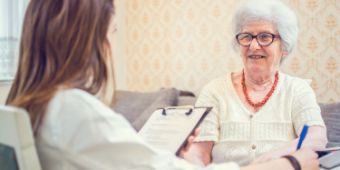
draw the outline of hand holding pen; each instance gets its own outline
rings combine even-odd
[[[303,162],[298,161],[298,159],[296,157],[304,151],[298,151],[300,152],[296,152],[294,156],[292,155],[286,155],[282,157],[285,158],[291,163],[295,170],[300,170],[302,169],[302,165],[306,164]],[[300,150],[300,149],[305,138],[307,134],[309,126],[308,125],[304,125],[299,137],[299,138],[296,150]],[[307,154],[307,156],[310,155],[316,155],[316,153],[311,150],[308,152],[312,151],[313,154]],[[306,157],[309,158],[311,160],[315,160],[316,156],[310,157],[312,158]],[[308,160],[306,165],[308,165],[308,161],[309,162]],[[314,162],[316,161],[312,161],[310,162]],[[303,155],[302,155],[303,157],[305,156]],[[306,151],[308,151],[307,149]]]

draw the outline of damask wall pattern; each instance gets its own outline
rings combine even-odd
[[[242,5],[245,0],[124,0],[125,15],[123,19],[125,39],[123,56],[125,66],[123,71],[126,77],[124,84],[128,90],[149,91],[156,90],[162,87],[175,87],[181,89],[194,91],[197,95],[202,87],[211,80],[232,71],[240,70],[242,65],[239,55],[231,48],[231,40],[234,35],[231,34],[231,17],[238,5]],[[286,0],[285,2],[295,11],[298,17],[300,30],[298,44],[294,53],[285,60],[281,67],[283,71],[289,74],[312,80],[312,87],[315,91],[319,102],[331,102],[340,101],[340,14],[340,0]]]

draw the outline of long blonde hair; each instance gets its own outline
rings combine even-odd
[[[24,19],[23,30],[20,44],[20,48],[18,69],[6,103],[12,105],[26,109],[30,115],[31,121],[34,127],[38,127],[46,109],[48,103],[59,89],[78,88],[86,91],[92,94],[105,93],[107,84],[113,84],[108,82],[109,71],[106,62],[110,56],[109,45],[107,34],[111,18],[114,13],[114,9],[113,0],[30,0]]]

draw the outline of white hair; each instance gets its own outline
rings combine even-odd
[[[297,19],[295,14],[289,7],[279,0],[249,0],[244,5],[239,8],[234,16],[233,21],[233,31],[234,35],[235,35],[241,32],[244,26],[254,21],[268,21],[274,24],[276,28],[279,33],[283,43],[283,49],[289,54],[292,52],[297,41],[298,33],[298,26]],[[234,49],[238,49],[238,45],[234,37],[233,43]]]

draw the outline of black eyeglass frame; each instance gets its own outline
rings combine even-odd
[[[256,35],[253,35],[249,33],[240,33],[235,36],[236,40],[238,44],[245,47],[249,47],[251,44],[254,38],[255,38],[257,42],[260,46],[265,47],[271,45],[274,41],[276,39],[280,38],[280,35],[278,35],[271,33],[265,32],[263,32]],[[264,44],[260,43],[258,39],[259,35],[262,35],[265,34],[271,35],[272,39],[268,44]],[[251,36],[252,39],[251,40],[250,42],[249,40],[249,44],[245,45],[240,43],[239,36],[243,34],[246,34]]]

